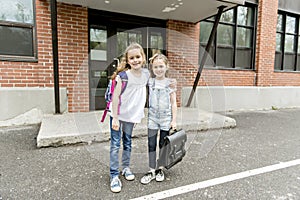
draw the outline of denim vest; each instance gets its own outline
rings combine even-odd
[[[171,90],[169,86],[169,79],[167,79],[166,84],[163,88],[159,88],[155,87],[155,79],[151,78],[148,83],[149,87],[149,116],[148,125],[150,129],[156,129],[169,130],[172,117],[170,94]]]

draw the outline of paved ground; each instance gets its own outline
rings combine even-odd
[[[229,117],[235,118],[238,127],[232,129],[212,130],[188,133],[187,154],[183,161],[165,173],[167,180],[161,183],[153,182],[146,186],[139,183],[142,174],[147,170],[146,143],[146,137],[135,138],[133,147],[132,160],[132,168],[136,175],[137,179],[131,182],[126,182],[122,177],[123,187],[122,192],[118,194],[111,193],[109,189],[109,179],[108,156],[109,143],[105,142],[88,145],[75,145],[56,148],[36,148],[36,139],[39,127],[38,125],[33,126],[0,128],[0,199],[31,199],[35,200],[46,199],[129,199],[164,191],[183,186],[187,186],[191,192],[186,193],[184,188],[176,189],[185,193],[173,196],[166,199],[228,199],[290,200],[300,199],[300,166],[298,162],[300,158],[300,109],[285,109],[279,110],[227,113]],[[291,161],[296,161],[296,164],[284,166]],[[281,165],[282,169],[275,170],[277,165]],[[203,186],[195,189],[195,184]],[[224,178],[225,182],[217,183]],[[240,176],[246,174],[245,178]],[[270,169],[268,173],[265,169]],[[164,197],[161,193],[159,197]]]

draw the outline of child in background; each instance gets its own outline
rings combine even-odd
[[[170,79],[166,77],[167,70],[169,69],[168,61],[166,56],[162,54],[155,54],[150,60],[151,67],[155,78],[150,78],[148,83],[149,87],[149,116],[148,123],[148,148],[149,164],[150,170],[141,179],[141,184],[148,184],[151,180],[155,179],[159,182],[164,180],[163,166],[158,162],[157,164],[156,157],[156,152],[158,130],[160,132],[159,143],[159,149],[161,149],[164,143],[164,139],[169,133],[170,128],[176,129],[177,104],[176,101],[176,86],[174,87],[175,80]]]
[[[125,56],[122,56],[120,59],[119,63],[116,70],[115,71],[111,76],[112,81],[113,80],[117,77],[118,73],[122,72],[123,71],[128,70],[130,67],[131,66],[126,64],[126,60]]]
[[[111,178],[110,186],[112,192],[120,192],[121,190],[122,184],[119,178],[119,151],[122,139],[123,143],[122,162],[122,174],[126,180],[134,180],[135,177],[129,168],[131,155],[131,151],[132,133],[134,124],[139,123],[144,116],[144,109],[146,101],[146,86],[150,75],[148,70],[143,68],[145,64],[145,54],[142,47],[138,43],[133,43],[127,47],[124,55],[129,69],[126,71],[128,78],[127,86],[121,96],[121,79],[117,74],[116,79],[117,83],[114,92],[112,100],[112,109],[110,120],[111,133],[110,156],[110,180]],[[119,101],[121,101],[120,107],[118,113]]]

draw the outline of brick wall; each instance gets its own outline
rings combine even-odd
[[[88,12],[87,8],[73,5],[58,3],[58,35],[60,87],[66,87],[68,91],[68,102],[69,112],[84,112],[89,110],[88,59]],[[218,86],[300,86],[300,74],[296,72],[274,72],[274,64],[276,37],[276,31],[278,0],[260,0],[258,8],[257,38],[256,51],[256,71],[246,70],[218,70],[204,69],[198,85]],[[0,87],[54,87],[53,75],[50,6],[48,0],[36,0],[36,21],[38,56],[38,62],[16,62],[0,61]],[[199,24],[196,24],[173,20],[169,20],[167,24],[167,53],[170,63],[170,76],[176,78],[178,83],[178,103],[181,98],[181,88],[185,86],[192,86],[197,74],[198,66],[199,42]]]
[[[169,20],[167,24],[167,36],[166,40],[167,46],[167,55],[169,60],[170,66],[170,77],[176,78],[177,82],[177,102],[180,102],[181,96],[181,89],[183,86],[190,85],[193,83],[198,66],[199,41],[199,24],[195,25],[194,23],[190,23],[179,21],[173,20]]]
[[[188,86],[192,86],[196,77],[199,65],[198,63],[199,45],[199,34],[200,28],[199,24],[196,24],[179,21],[169,20],[167,26],[167,52],[170,63],[172,75],[178,80],[179,87]],[[198,85],[207,86],[251,86],[255,85],[256,79],[256,75],[254,71],[236,70],[225,70],[203,69],[200,80]],[[178,90],[178,94],[180,94],[180,87]]]
[[[300,86],[300,74],[297,72],[274,72],[274,65],[276,41],[276,28],[277,20],[278,0],[260,0],[258,7],[257,38],[256,39],[256,52],[255,71],[247,70],[228,70],[224,69],[220,70],[208,69],[204,69],[201,75],[198,85],[211,86],[295,86]],[[188,23],[179,21],[170,20],[167,26],[168,30],[167,39],[168,58],[169,58],[174,75],[179,81],[179,86],[192,86],[196,76],[198,66],[199,24]]]
[[[274,72],[274,65],[276,42],[276,28],[277,20],[278,0],[259,0],[258,12],[257,35],[256,60],[257,86],[300,86],[300,74],[297,72]]]
[[[68,104],[70,112],[79,111],[89,111],[88,66],[88,16],[87,9],[82,7],[58,3],[58,35],[60,87],[66,87],[68,91]],[[50,8],[49,1],[43,0],[36,0],[36,26],[37,36],[38,58],[38,62],[16,62],[0,61],[0,87],[54,87],[53,74],[52,42],[51,37],[51,27]]]
[[[256,75],[254,71],[248,70],[212,70],[204,69],[202,73],[200,81],[200,85],[213,86],[254,86],[256,81]]]
[[[272,85],[271,81],[274,69],[275,50],[276,44],[276,30],[277,18],[278,0],[261,0],[259,1],[258,12],[257,31],[256,62],[257,82],[257,86],[270,86]]]
[[[88,13],[87,9],[80,6],[76,6],[65,4],[58,4],[58,42],[59,54],[60,82],[60,86],[67,87],[68,91],[68,104],[70,112],[75,112],[89,111],[89,84],[88,61]]]

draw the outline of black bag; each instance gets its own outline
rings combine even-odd
[[[170,135],[165,137],[164,146],[160,149],[158,162],[158,166],[163,166],[167,169],[169,169],[178,163],[182,160],[186,153],[185,146],[185,144],[187,140],[187,136],[184,130],[180,129],[181,130],[174,130],[172,133],[170,130]]]

